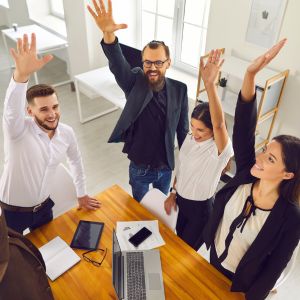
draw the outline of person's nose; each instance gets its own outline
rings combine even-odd
[[[153,70],[151,71],[156,70],[155,63],[153,61],[151,64],[150,70]]]

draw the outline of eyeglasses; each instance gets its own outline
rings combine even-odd
[[[82,255],[85,261],[92,263],[94,266],[99,267],[100,267],[106,256],[107,252],[107,248],[104,249],[106,250],[102,249],[90,250],[86,252],[85,251]],[[88,254],[92,252],[94,252],[95,251],[99,251],[103,252],[103,255],[101,261],[99,262],[89,258],[87,255]]]
[[[155,67],[158,68],[162,68],[165,62],[166,62],[170,59],[167,59],[163,61],[160,60],[154,61],[147,60],[143,61],[143,66],[146,68],[151,68],[153,63]]]

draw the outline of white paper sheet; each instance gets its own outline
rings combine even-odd
[[[122,251],[150,250],[162,246],[166,244],[160,234],[159,229],[158,223],[157,219],[152,221],[139,221],[121,222],[117,222],[116,230],[116,234]],[[148,228],[152,233],[150,236],[137,247],[133,246],[128,240],[129,238],[144,227]]]

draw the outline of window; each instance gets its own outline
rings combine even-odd
[[[8,0],[0,0],[0,6],[2,6],[8,8],[9,8],[9,5]]]
[[[64,13],[63,0],[50,0],[51,14],[58,17],[63,19],[64,17]]]
[[[204,54],[205,50],[208,19],[209,14],[210,0],[141,0],[139,12],[139,17],[141,25],[140,42],[142,47],[153,39],[158,40],[163,40],[170,48],[173,62],[173,66],[182,69],[191,73],[196,73],[198,68],[200,56]]]

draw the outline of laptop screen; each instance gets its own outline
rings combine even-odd
[[[139,50],[130,46],[125,45],[120,43],[120,46],[122,50],[122,52],[125,58],[131,67],[132,68],[138,67],[142,68],[142,61],[141,50]]]
[[[113,285],[117,294],[119,299],[123,299],[124,297],[124,284],[123,265],[123,261],[121,249],[116,235],[115,230],[113,230],[113,243],[112,247],[113,251],[112,256],[112,273]]]

